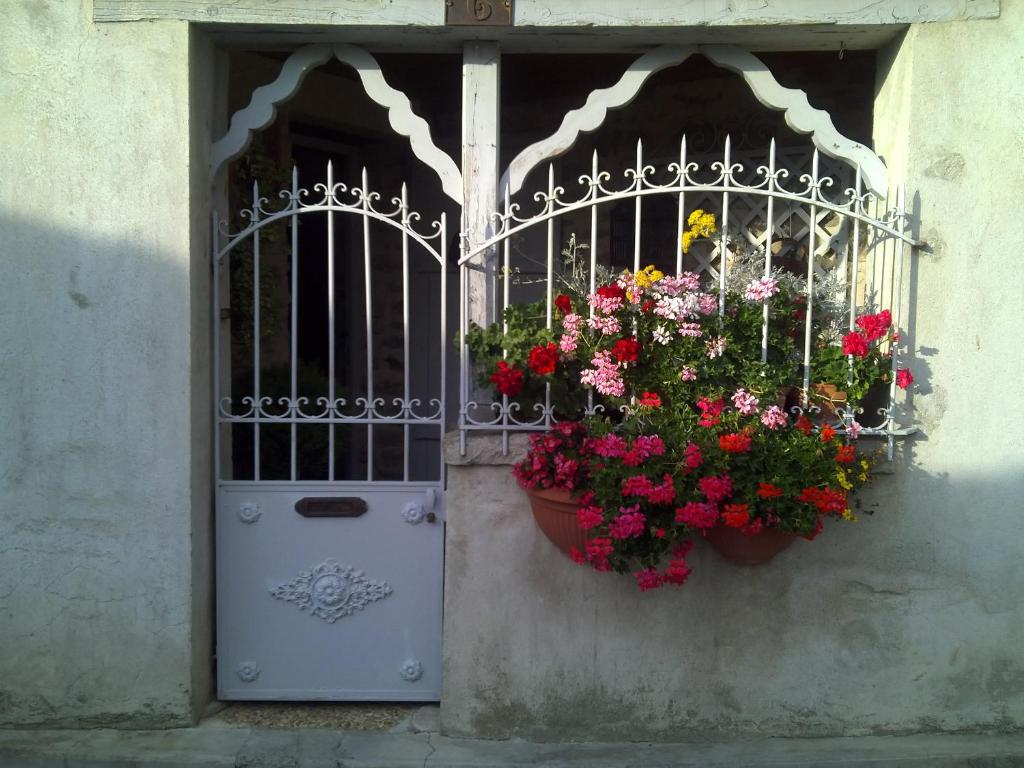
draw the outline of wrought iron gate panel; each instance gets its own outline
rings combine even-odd
[[[556,265],[555,222],[569,214],[589,214],[589,236],[582,239],[590,251],[587,272],[592,293],[598,268],[599,217],[616,203],[629,202],[633,206],[631,263],[613,265],[638,271],[646,264],[644,224],[645,202],[666,195],[675,202],[675,265],[659,265],[666,271],[694,273],[707,282],[707,290],[718,295],[718,314],[726,312],[727,280],[733,263],[746,247],[757,250],[765,278],[771,273],[775,249],[785,244],[803,255],[807,305],[803,349],[803,409],[807,408],[811,379],[812,325],[815,311],[814,284],[829,276],[839,285],[835,299],[844,306],[835,321],[853,331],[858,311],[890,309],[895,327],[900,323],[905,267],[920,243],[912,234],[902,185],[889,196],[866,186],[861,170],[821,156],[818,149],[779,153],[773,139],[764,154],[734,153],[727,135],[721,156],[689,157],[684,135],[678,157],[657,167],[644,157],[642,143],[637,141],[635,166],[624,169],[625,184],[616,188],[594,152],[590,171],[578,179],[585,191],[578,198],[567,198],[565,188],[556,183],[555,163],[549,164],[546,189],[535,192],[536,210],[525,216],[506,191],[503,208],[494,214],[494,233],[483,242],[464,245],[459,259],[461,284],[465,286],[472,271],[495,281],[494,295],[501,295],[501,310],[513,304],[509,286],[518,272],[512,260],[512,241],[534,228],[546,228],[546,249],[534,259],[546,270],[536,281],[543,284],[546,327],[552,330],[554,290],[563,265]],[[464,451],[467,433],[476,430],[501,430],[507,452],[509,431],[546,430],[557,420],[548,383],[544,400],[524,408],[505,395],[493,403],[473,385],[474,371],[465,339],[470,327],[470,314],[464,287],[460,315],[460,440]],[[890,460],[895,438],[916,431],[902,416],[896,390],[899,345],[894,346],[887,404],[878,409],[882,426],[857,428],[862,434],[886,438]],[[686,255],[682,240],[687,215],[698,207],[716,214],[719,233],[694,252]],[[855,420],[856,412],[839,409],[839,433]],[[769,315],[765,306],[762,336],[762,361],[766,359]],[[589,393],[588,415],[604,409]]]
[[[333,164],[327,163],[326,179],[309,191],[300,187],[297,168],[275,208],[254,184],[251,205],[239,213],[245,225],[233,234],[214,213],[214,333],[216,436],[217,647],[219,696],[226,699],[305,700],[436,700],[440,698],[444,516],[442,440],[445,423],[445,397],[447,233],[444,214],[424,231],[417,226],[420,216],[410,209],[406,187],[386,207],[369,187],[366,169],[355,186],[335,181]],[[326,312],[326,360],[300,360],[303,312]],[[278,262],[287,262],[287,319],[270,312],[283,301],[268,302],[267,244],[272,242]],[[432,287],[439,277],[440,309],[433,317],[419,316],[416,309],[424,280]],[[375,287],[373,278],[385,261],[393,261],[402,277]],[[302,290],[299,276],[314,268],[325,284]],[[436,447],[426,463],[413,448],[422,437]],[[287,328],[287,349],[267,330]],[[374,239],[375,227],[394,232],[393,240]],[[275,224],[287,226],[286,238],[270,238]],[[426,260],[431,269],[414,272],[415,260]],[[302,303],[313,294],[321,304],[311,308]],[[439,364],[425,364],[425,354],[436,355]],[[287,376],[269,376],[283,365]],[[400,364],[379,359],[382,351]]]

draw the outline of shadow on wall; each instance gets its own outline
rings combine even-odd
[[[0,458],[0,725],[105,725],[159,727],[189,724],[197,680],[190,643],[208,631],[210,517],[208,471],[209,426],[205,280],[209,272],[205,258],[190,272],[187,232],[182,235],[182,222],[155,218],[144,232],[81,210],[80,228],[64,229],[53,222],[26,220],[0,211],[0,257],[7,266],[0,304],[0,437],[4,446]]]

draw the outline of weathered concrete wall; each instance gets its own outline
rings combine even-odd
[[[894,171],[919,192],[923,235],[933,246],[908,277],[910,362],[920,382],[912,402],[924,434],[909,442],[894,474],[881,477],[870,493],[880,512],[810,543],[800,542],[765,568],[747,569],[726,564],[702,545],[693,552],[694,573],[685,589],[639,594],[631,580],[580,568],[558,553],[537,529],[506,465],[451,466],[449,476],[443,728],[447,733],[499,737],[637,739],[739,734],[821,735],[944,730],[1009,730],[1024,727],[1024,540],[1019,533],[1024,483],[1024,418],[1014,402],[1024,361],[1020,339],[1024,284],[1018,253],[1024,240],[1022,153],[1024,2],[1010,0],[999,20],[917,26],[882,59],[876,114],[876,140]]]
[[[210,441],[201,405],[208,403],[204,288],[207,269],[205,214],[192,219],[205,189],[209,104],[189,99],[193,89],[202,87],[210,52],[182,21],[104,27],[91,24],[91,3],[20,0],[5,3],[0,40],[0,250],[4,278],[0,285],[0,529],[0,724],[114,724],[149,727],[188,723],[209,692],[208,466],[202,447]]]

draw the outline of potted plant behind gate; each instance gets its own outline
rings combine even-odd
[[[549,431],[531,435],[528,453],[513,469],[543,533],[575,561],[601,571],[632,573],[641,590],[685,582],[691,573],[686,558],[695,540],[704,539],[730,561],[745,564],[765,563],[799,538],[812,540],[822,532],[824,517],[855,520],[851,507],[854,492],[869,480],[873,460],[854,447],[861,428],[848,410],[839,424],[813,419],[800,406],[786,410],[786,395],[802,386],[806,285],[781,269],[759,278],[737,257],[724,295],[692,272],[668,277],[652,266],[638,272],[599,273],[593,294],[576,264],[576,248],[570,247],[554,301],[552,329],[547,329],[544,304],[507,308],[504,327],[472,328],[466,341],[480,369],[480,382],[522,410],[549,394],[555,423]],[[895,343],[887,312],[858,321],[860,337],[835,348],[827,343],[827,325],[836,321],[824,310],[812,331],[824,374],[837,379],[841,360],[843,377],[854,395],[885,378],[880,340]],[[716,232],[714,216],[697,209],[690,216],[682,247]]]

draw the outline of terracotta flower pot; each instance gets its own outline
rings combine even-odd
[[[763,530],[760,534],[749,536],[737,529],[721,525],[717,525],[705,532],[706,539],[724,558],[732,562],[745,565],[755,565],[767,563],[776,555],[785,550],[798,538],[797,534],[770,529]]]
[[[845,391],[840,391],[835,385],[824,383],[816,383],[811,385],[811,391],[820,398],[815,402],[820,408],[820,418],[828,422],[839,422],[839,417],[836,408],[847,408],[847,395]]]
[[[569,491],[558,489],[538,489],[524,489],[529,499],[535,520],[542,531],[556,547],[568,556],[571,548],[575,547],[581,552],[585,552],[586,540],[585,532],[578,527],[576,512],[579,505]]]
[[[845,408],[847,404],[847,393],[839,390],[834,385],[823,383],[813,383],[810,388],[811,396],[811,405],[816,405],[820,410],[806,413],[808,416],[828,423],[834,423],[840,421],[836,408]],[[783,410],[789,415],[793,414],[793,409],[802,405],[802,388],[792,387],[785,392]]]

